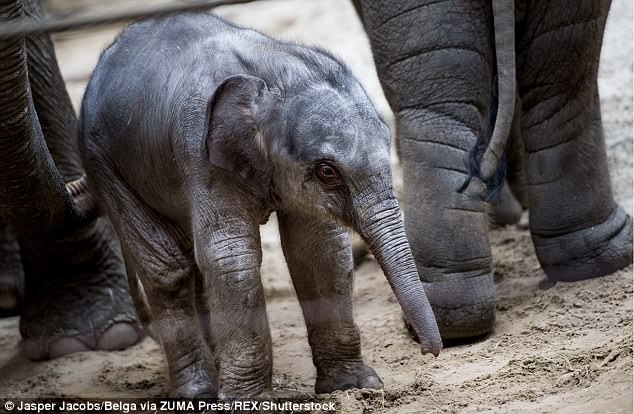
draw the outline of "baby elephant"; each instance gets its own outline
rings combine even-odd
[[[271,342],[260,275],[261,253],[259,227],[274,210],[277,214],[284,253],[303,312],[317,375],[315,390],[319,393],[357,387],[379,387],[383,384],[374,370],[366,366],[361,358],[359,331],[353,319],[353,264],[349,237],[343,225],[350,226],[363,237],[380,264],[406,316],[420,335],[422,352],[440,353],[441,341],[435,320],[416,270],[392,186],[389,153],[389,131],[351,71],[327,52],[275,40],[254,31],[236,27],[209,13],[188,13],[139,22],[125,29],[101,57],[85,93],[80,120],[80,147],[91,190],[112,220],[119,236],[132,289],[138,277],[147,298],[146,313],[167,357],[171,395],[181,397],[217,396],[223,398],[255,396],[270,389],[272,365]]]

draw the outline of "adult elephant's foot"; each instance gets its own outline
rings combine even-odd
[[[21,349],[24,356],[32,360],[55,358],[66,354],[91,350],[113,350],[122,349],[139,341],[143,335],[128,290],[127,281],[117,241],[108,223],[103,219],[98,219],[66,237],[39,247],[36,242],[30,242],[27,249],[23,249],[23,258],[27,283],[25,299],[20,322],[22,338]]]
[[[7,223],[6,224],[0,216],[0,317],[11,316],[18,314],[23,292],[23,283],[24,279],[18,243],[15,234]]]
[[[356,388],[373,388],[378,389],[383,387],[383,383],[375,370],[365,365],[361,362],[351,362],[339,364],[330,368],[319,368],[315,388],[315,392],[319,394],[324,393],[330,393],[339,390],[346,390]]]
[[[569,282],[598,277],[612,273],[631,264],[633,259],[632,230],[632,219],[625,213],[621,207],[617,206],[607,220],[600,224],[572,232],[562,234],[558,232],[551,234],[547,232],[531,230],[536,252],[542,267],[548,277],[555,281]]]
[[[498,195],[491,203],[490,214],[493,221],[496,225],[502,226],[515,224],[519,222],[522,216],[522,206],[512,193],[508,183],[506,181]]]
[[[477,274],[464,273],[460,274],[450,274],[433,282],[423,282],[424,288],[435,315],[439,330],[443,340],[465,339],[474,338],[490,333],[493,329],[495,321],[495,304],[494,283],[492,275],[488,273],[473,272]],[[418,340],[416,333],[407,320],[405,320],[406,327],[415,340]]]

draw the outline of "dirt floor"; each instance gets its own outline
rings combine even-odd
[[[495,332],[482,340],[445,349],[438,358],[419,355],[418,346],[408,338],[400,319],[400,310],[375,260],[362,264],[356,274],[356,320],[361,330],[364,359],[382,376],[385,386],[383,391],[360,390],[333,393],[325,399],[337,401],[340,412],[429,413],[433,412],[632,413],[632,267],[600,279],[539,289],[539,283],[545,277],[538,265],[528,232],[512,226],[491,231],[497,292],[497,319]],[[52,361],[32,363],[17,356],[18,318],[0,320],[0,395],[10,397],[157,397],[166,395],[165,365],[159,347],[150,339],[122,352],[92,352],[67,356]],[[363,82],[381,111],[392,120],[373,68],[368,43],[353,10],[346,0],[274,0],[257,4],[222,8],[220,13],[240,23],[256,27],[274,35],[327,47],[343,58]],[[614,189],[618,201],[632,214],[632,1],[614,0],[605,38],[600,82],[606,137]],[[274,387],[277,392],[288,390],[312,392],[315,375],[300,309],[291,287],[279,244],[274,218],[262,229],[264,254],[263,274],[274,347]],[[57,37],[58,55],[74,101],[77,105],[88,76],[102,48],[116,33],[110,29]]]

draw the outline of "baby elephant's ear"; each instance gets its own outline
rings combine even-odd
[[[210,99],[207,111],[207,119],[208,125],[203,145],[204,156],[215,166],[235,174],[243,184],[259,193],[267,193],[270,180],[270,168],[265,140],[260,131],[260,125],[268,107],[273,104],[274,98],[262,79],[246,75],[237,75],[225,79],[217,88]]]

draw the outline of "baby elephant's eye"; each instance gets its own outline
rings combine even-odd
[[[329,164],[324,162],[322,162],[317,165],[317,175],[321,181],[330,186],[338,185],[341,181],[341,177],[336,168]]]

